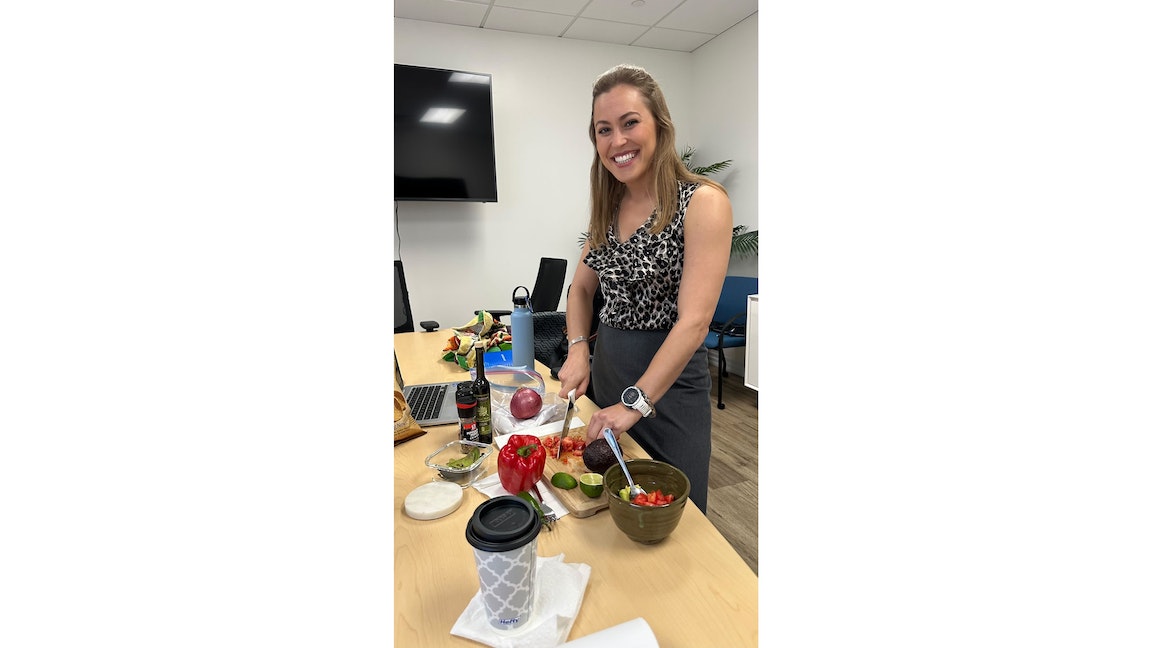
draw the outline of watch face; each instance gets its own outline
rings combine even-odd
[[[630,387],[625,389],[622,395],[622,402],[625,404],[630,406],[635,404],[639,398],[639,394],[637,389],[633,387]]]

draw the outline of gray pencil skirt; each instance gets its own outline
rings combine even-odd
[[[690,498],[702,512],[706,512],[711,441],[711,382],[706,349],[701,345],[670,389],[656,405],[657,415],[652,418],[642,418],[628,433],[653,458],[673,465],[685,472],[691,483]],[[621,392],[640,378],[670,331],[623,330],[600,324],[591,371],[593,399],[599,407],[604,408],[620,402]]]

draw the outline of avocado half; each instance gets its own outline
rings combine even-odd
[[[617,461],[607,441],[603,437],[595,440],[586,446],[583,453],[583,461],[588,471],[601,474]]]

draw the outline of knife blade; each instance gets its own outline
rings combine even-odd
[[[574,396],[575,392],[573,388],[568,395],[568,404],[562,429],[561,430],[558,443],[557,442],[556,458],[560,457],[562,450],[562,443],[568,433],[575,408],[575,400]]]

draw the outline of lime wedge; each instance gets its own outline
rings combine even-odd
[[[579,482],[581,491],[587,496],[591,498],[599,497],[603,491],[603,475],[596,473],[586,473],[580,477]]]

